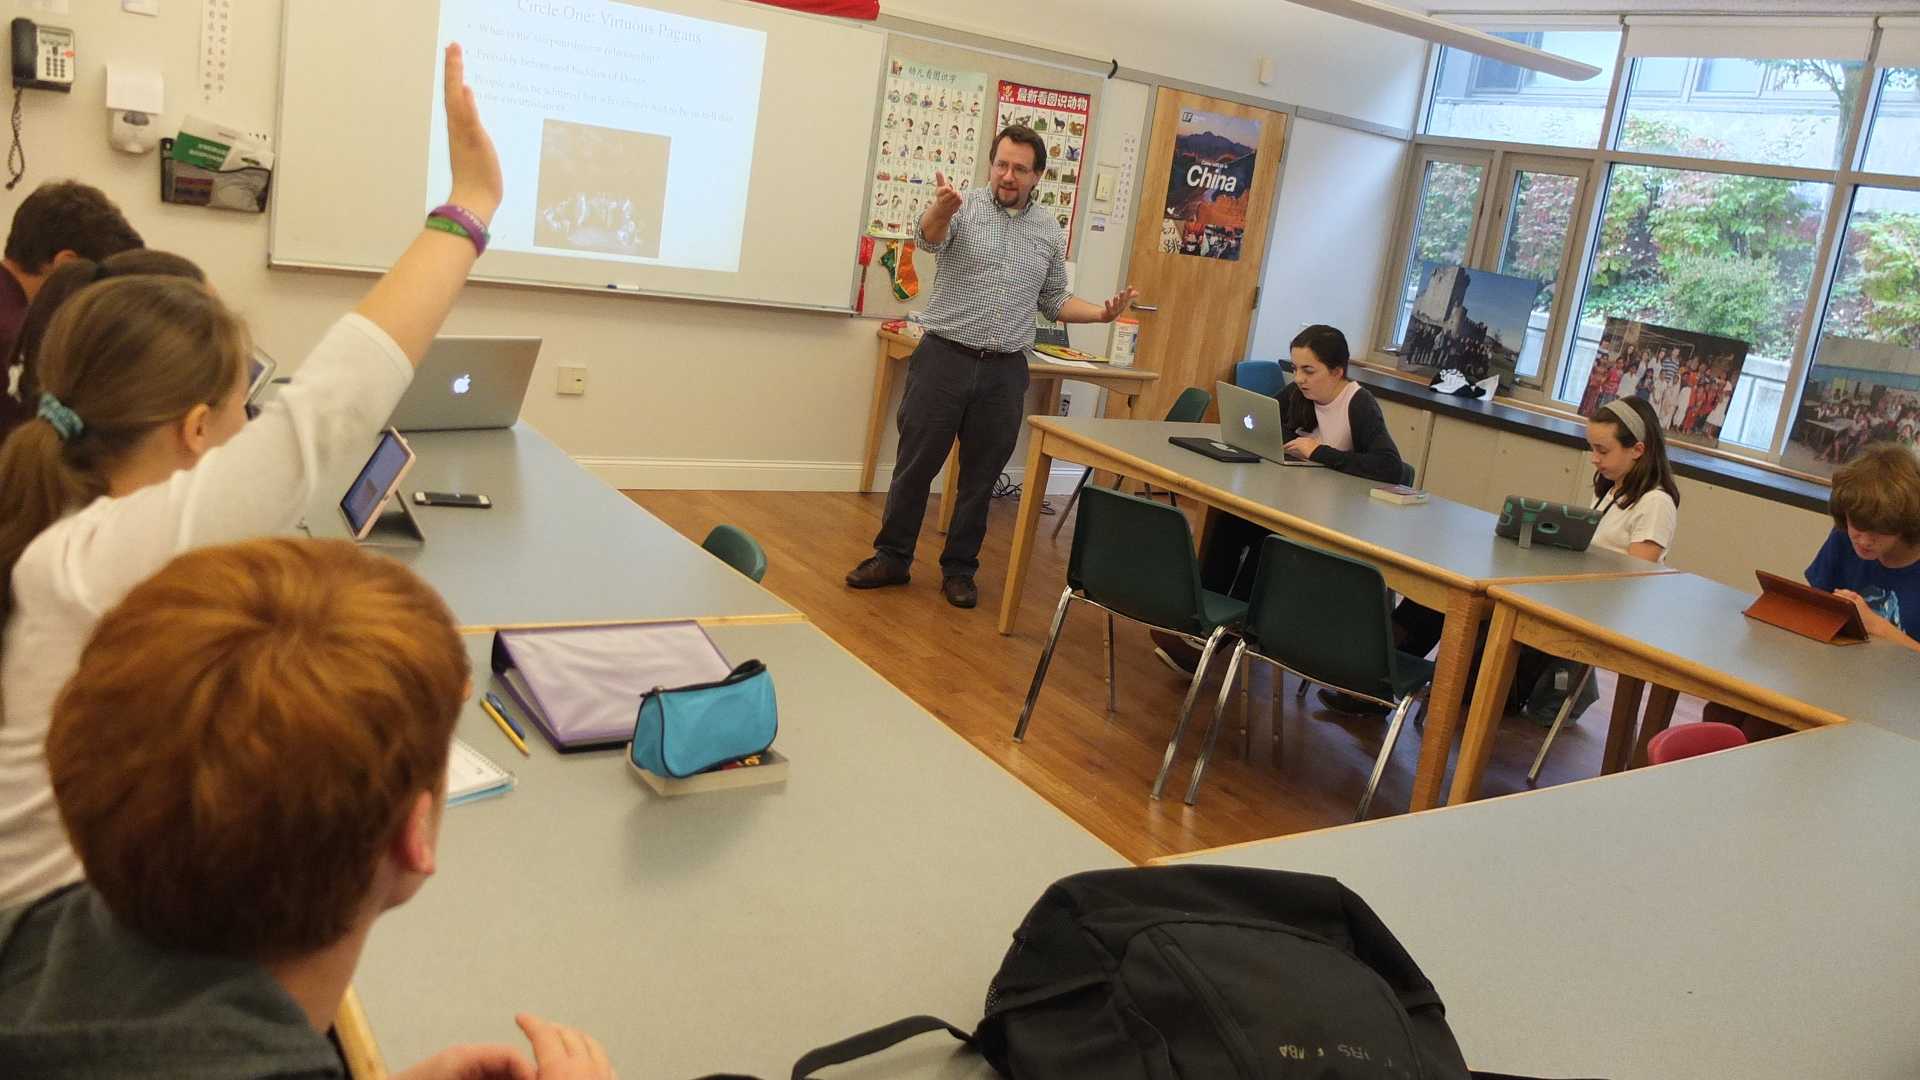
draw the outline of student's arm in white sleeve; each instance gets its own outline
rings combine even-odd
[[[425,228],[355,309],[397,342],[407,357],[417,364],[426,352],[464,284],[477,255],[473,241],[448,233]],[[490,222],[500,202],[503,185],[500,165],[491,141],[480,122],[472,91],[464,82],[464,61],[459,45],[449,45],[444,61],[444,91],[452,182],[449,201]]]
[[[1670,548],[1677,529],[1678,509],[1672,498],[1663,490],[1657,488],[1641,497],[1629,513],[1628,524],[1628,554],[1655,563],[1663,561],[1666,551]]]

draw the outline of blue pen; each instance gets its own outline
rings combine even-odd
[[[524,731],[504,702],[491,692],[484,692],[484,698],[500,715],[517,736],[524,740],[526,736]]]

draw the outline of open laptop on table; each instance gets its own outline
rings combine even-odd
[[[438,336],[388,422],[388,426],[403,432],[507,428],[517,421],[543,339],[536,337]]]
[[[1276,398],[1221,381],[1216,383],[1216,394],[1220,409],[1220,441],[1237,450],[1290,467],[1323,467],[1311,461],[1287,457],[1279,403]],[[1197,452],[1208,453],[1206,449],[1188,445]]]

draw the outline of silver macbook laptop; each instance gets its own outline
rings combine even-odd
[[[1279,403],[1276,398],[1221,381],[1216,384],[1216,393],[1220,406],[1221,442],[1286,466],[1303,467],[1321,467],[1316,463],[1297,458],[1287,458]]]
[[[535,337],[438,336],[417,370],[414,380],[395,409],[387,425],[403,432],[503,428],[512,426],[518,418],[543,339]]]

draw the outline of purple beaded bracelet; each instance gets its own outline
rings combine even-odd
[[[429,226],[436,217],[459,227],[458,231],[473,243],[477,256],[484,253],[489,241],[488,231],[477,215],[463,207],[453,204],[442,204],[428,213]]]

